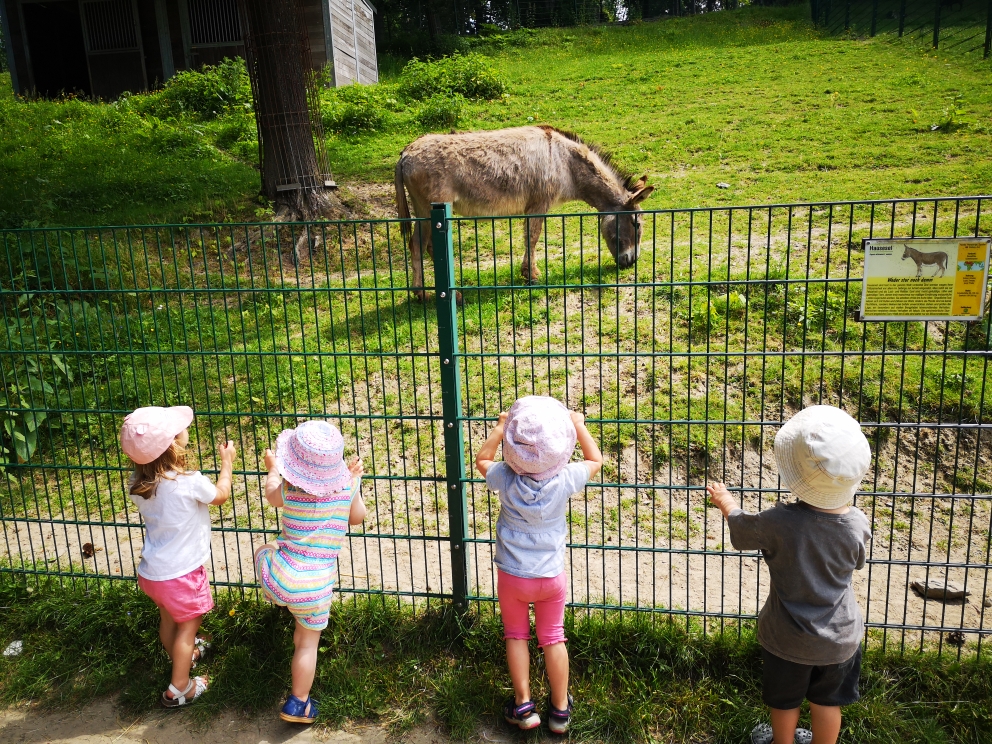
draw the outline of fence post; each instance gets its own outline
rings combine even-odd
[[[984,58],[988,58],[992,49],[992,0],[989,0],[988,4],[987,19],[986,32],[984,50]]]
[[[937,49],[939,44],[939,38],[941,14],[941,10],[942,0],[935,0],[935,8],[934,27],[932,45],[934,49]]]
[[[877,24],[878,6],[878,0],[874,0],[872,10],[871,24],[870,33],[870,37],[875,37],[876,35]]]
[[[900,5],[899,20],[899,24],[898,35],[900,38],[903,36],[904,32],[906,13],[906,0],[902,0]]]
[[[457,308],[454,290],[454,263],[450,203],[441,204],[433,203],[431,211],[431,225],[435,272],[435,285],[442,406],[442,420],[445,456],[445,485],[448,507],[453,599],[456,608],[466,609],[467,603],[469,569],[465,540],[467,536],[467,506],[464,496],[463,478],[465,474],[464,441],[461,423],[462,406],[458,360],[458,341]]]

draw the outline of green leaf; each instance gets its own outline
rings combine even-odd
[[[36,449],[37,443],[37,432],[27,432],[18,438],[19,432],[15,432],[14,444],[15,450],[20,461],[26,461],[32,456]]]

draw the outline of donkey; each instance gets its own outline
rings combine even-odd
[[[937,265],[934,275],[934,279],[939,271],[940,277],[944,276],[948,259],[947,253],[941,251],[931,252],[922,252],[914,249],[908,245],[904,243],[904,253],[901,260],[911,258],[915,261],[917,268],[916,276],[920,278],[923,265]]]
[[[655,189],[646,185],[647,175],[637,180],[614,166],[608,154],[582,141],[577,135],[548,126],[528,126],[491,131],[423,135],[404,149],[395,168],[395,187],[399,218],[411,218],[407,192],[416,218],[429,218],[431,202],[452,202],[454,211],[463,216],[500,215],[541,215],[568,201],[581,199],[601,212],[600,231],[619,268],[629,268],[637,260],[643,225],[640,205]],[[404,237],[409,236],[414,291],[419,300],[424,300],[422,247],[433,257],[430,229],[420,225],[411,231],[410,223],[404,223]],[[541,277],[534,254],[545,221],[543,217],[527,217],[528,246],[520,267],[525,281],[534,284]]]

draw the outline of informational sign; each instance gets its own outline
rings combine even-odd
[[[865,261],[861,313],[861,320],[949,320],[972,321],[982,318],[987,286],[991,238],[953,238],[941,239],[893,238],[864,240]]]

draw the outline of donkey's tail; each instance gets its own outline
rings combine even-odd
[[[405,190],[403,175],[403,161],[401,156],[396,165],[394,181],[398,216],[400,220],[409,220],[411,216]],[[407,222],[402,222],[401,228],[404,240],[408,240],[411,232],[411,225]]]

